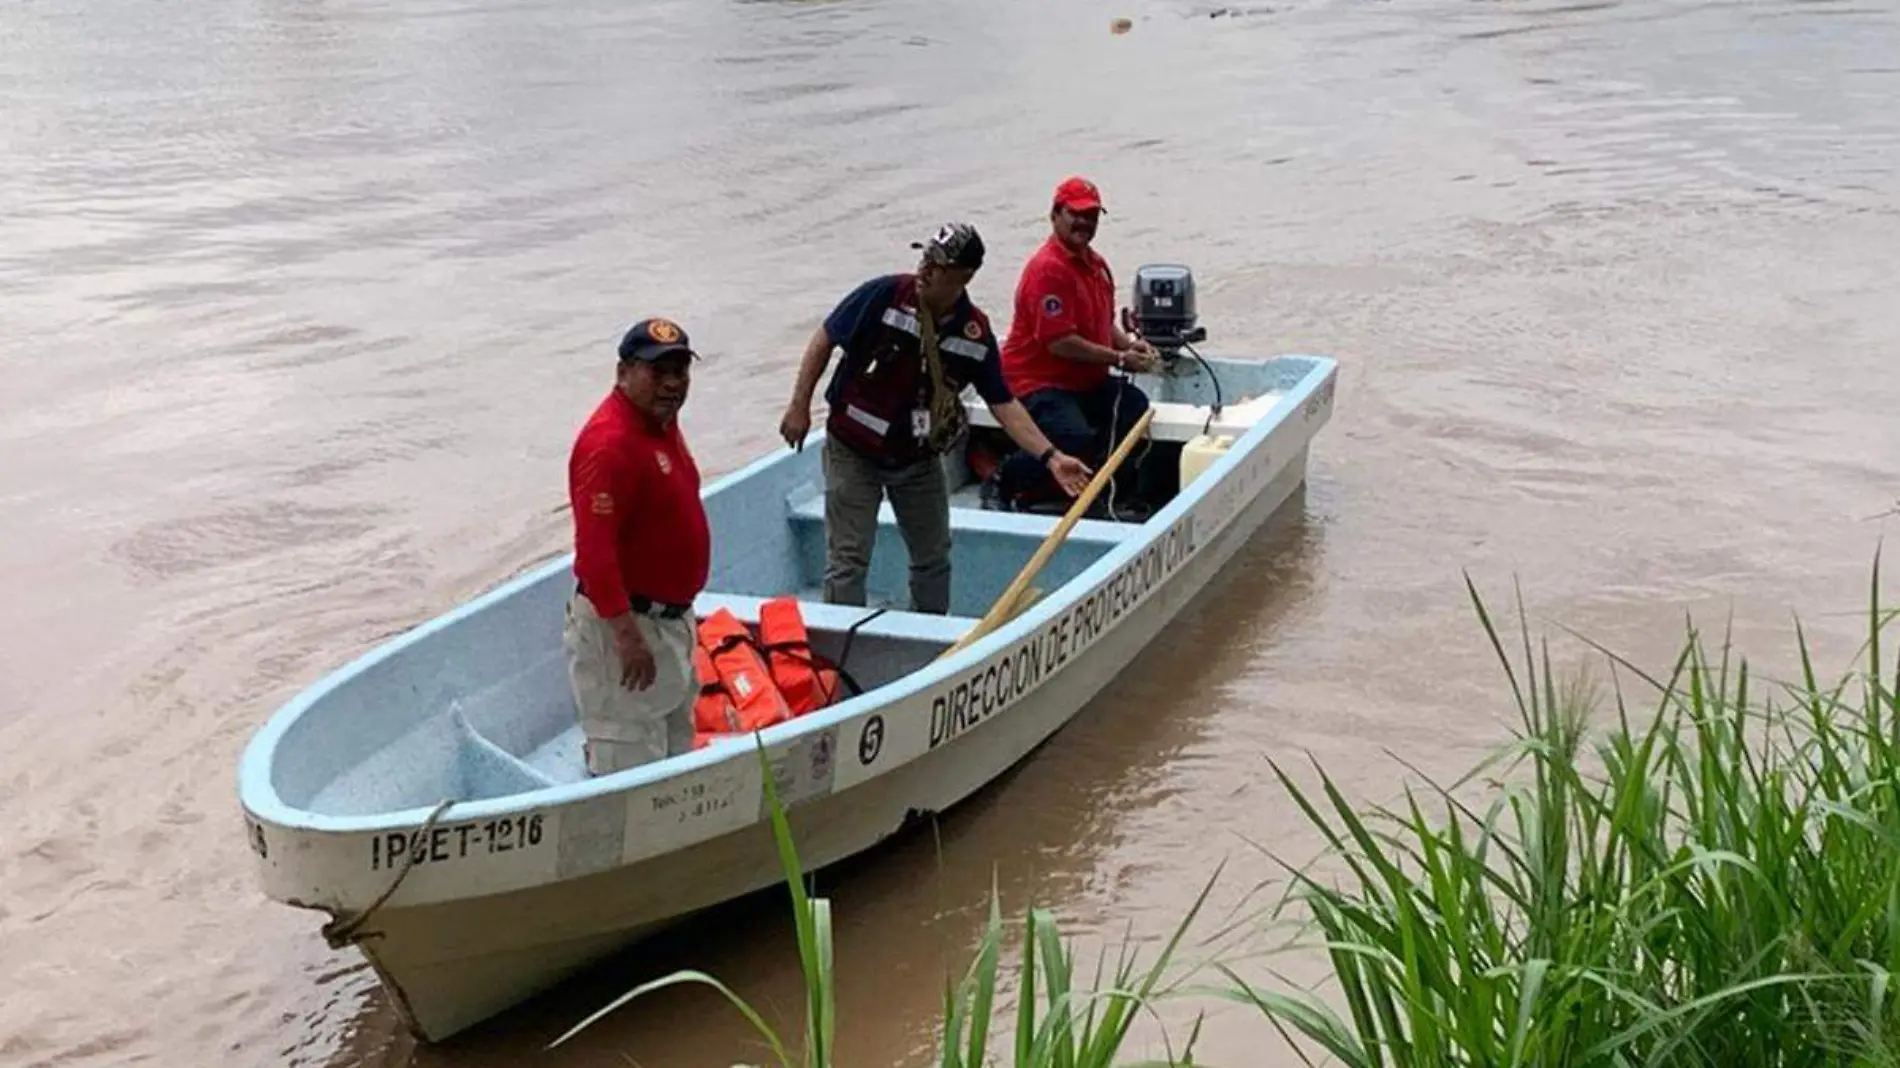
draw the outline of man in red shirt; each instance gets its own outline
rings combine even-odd
[[[1125,334],[1115,322],[1115,283],[1107,261],[1091,247],[1104,208],[1097,186],[1082,177],[1070,177],[1056,188],[1050,215],[1052,234],[1026,261],[1016,289],[1011,329],[1001,351],[1006,383],[1055,446],[1098,468],[1149,406],[1145,394],[1127,378],[1110,375],[1111,368],[1145,373],[1159,365],[1157,353],[1145,340]],[[1017,506],[1048,495],[1048,479],[1032,458],[1017,452],[998,471],[999,487],[1005,500]],[[1118,471],[1115,498],[1128,498]]]
[[[575,529],[576,592],[567,606],[564,641],[590,774],[602,775],[690,750],[692,743],[692,709],[698,688],[691,657],[697,633],[692,603],[707,581],[710,557],[709,527],[701,499],[699,470],[680,433],[677,416],[687,397],[694,354],[684,330],[667,319],[653,318],[636,323],[621,339],[616,384],[580,430],[569,461],[569,490]]]

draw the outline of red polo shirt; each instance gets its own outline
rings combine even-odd
[[[1049,352],[1049,344],[1069,334],[1078,334],[1085,340],[1113,348],[1114,280],[1106,260],[1090,248],[1077,256],[1052,235],[1026,262],[1016,291],[1011,329],[1002,350],[1005,379],[1012,393],[1019,398],[1044,387],[1087,392],[1104,383],[1110,367],[1067,359]]]
[[[709,527],[700,494],[700,474],[675,421],[661,432],[616,388],[601,402],[578,434],[569,462],[570,501],[575,525],[575,574],[589,600],[604,619],[626,612],[632,594],[672,604],[690,604],[707,583],[710,555]]]

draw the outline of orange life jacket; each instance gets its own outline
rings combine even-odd
[[[701,748],[719,735],[740,732],[736,709],[725,691],[709,654],[703,646],[695,644],[692,657],[698,684],[698,693],[693,710],[694,732],[694,748]]]
[[[792,711],[777,686],[749,630],[729,609],[719,608],[699,622],[694,662],[702,685],[694,710],[695,749],[710,743],[715,736],[751,733],[792,718]]]
[[[795,598],[783,597],[765,601],[760,608],[760,643],[767,656],[771,677],[795,717],[827,706],[836,700],[840,691],[840,672],[816,658],[809,644],[809,635]]]

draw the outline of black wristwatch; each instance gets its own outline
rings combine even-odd
[[[1051,445],[1039,456],[1039,463],[1046,467],[1050,460],[1058,451],[1056,447]]]

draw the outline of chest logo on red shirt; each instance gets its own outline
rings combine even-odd
[[[1045,315],[1052,317],[1062,314],[1063,306],[1061,300],[1053,294],[1045,297],[1042,302],[1042,307]]]
[[[604,516],[614,514],[614,501],[612,495],[606,492],[600,492],[593,495],[591,499],[591,509],[594,514]]]
[[[672,463],[668,456],[662,452],[655,452],[656,461],[663,475],[670,475],[672,472]]]

